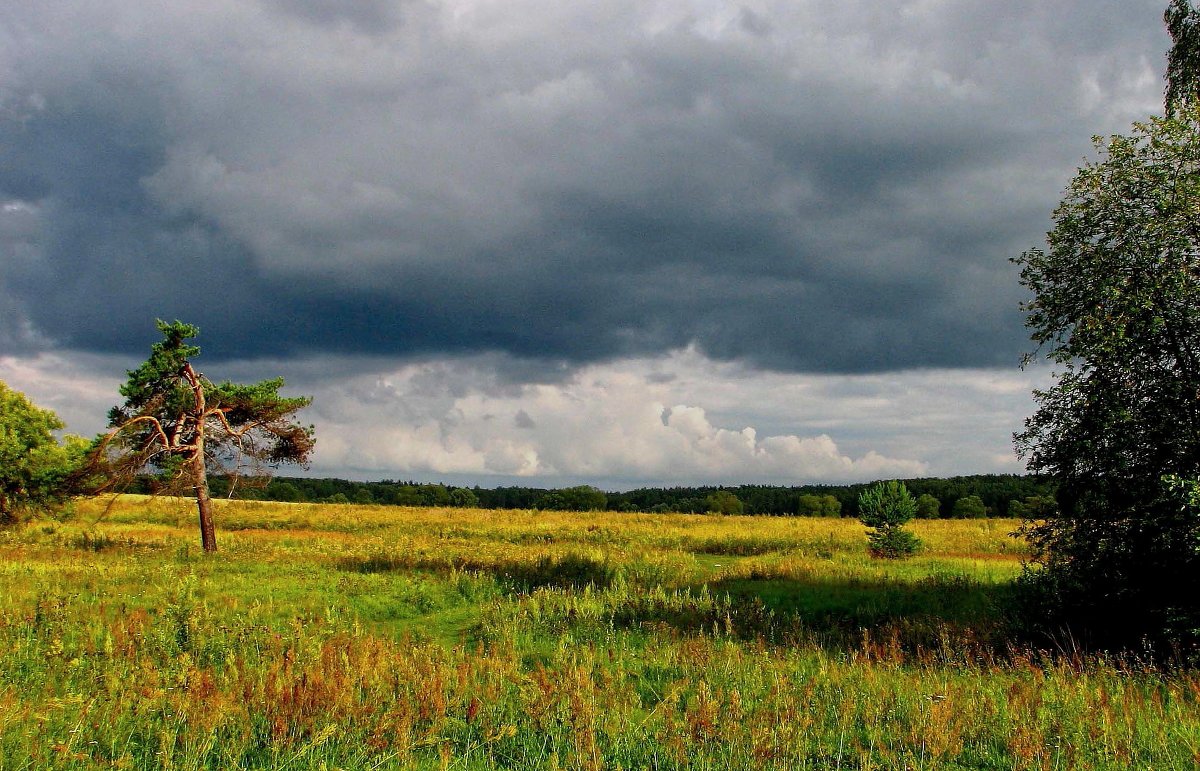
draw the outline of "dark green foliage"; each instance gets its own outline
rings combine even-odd
[[[445,571],[450,570],[489,574],[510,591],[527,593],[539,588],[552,587],[581,589],[587,587],[605,588],[613,584],[618,574],[617,568],[607,561],[572,552],[559,556],[543,555],[532,561],[479,559],[464,557],[447,560],[409,553],[380,553],[367,556],[342,558],[338,564],[341,569],[361,573],[379,573],[418,570]]]
[[[54,412],[36,407],[21,393],[0,382],[0,525],[15,523],[20,513],[51,508],[71,496],[71,481],[82,455],[80,442],[69,440],[61,445],[52,433],[63,428],[63,423]]]
[[[201,349],[185,342],[199,334],[198,327],[177,321],[173,323],[158,321],[156,326],[164,336],[163,340],[152,344],[150,357],[135,369],[127,372],[128,381],[119,388],[119,393],[126,398],[125,404],[110,409],[108,422],[113,426],[123,424],[151,405],[165,413],[179,414],[190,406],[193,394],[181,382],[179,374],[191,358],[199,355]]]
[[[318,502],[340,492],[352,501],[366,488],[376,504],[393,505],[477,507],[488,509],[529,509],[542,507],[541,500],[554,491],[541,488],[509,487],[467,489],[438,484],[391,481],[361,482],[328,478],[286,477],[255,479],[244,477],[234,485],[232,498]],[[705,513],[710,511],[710,496],[723,489],[740,499],[745,515],[857,516],[857,496],[871,485],[856,484],[839,486],[807,486],[797,487],[745,485],[734,488],[707,487],[645,488],[621,492],[607,492],[608,511]],[[944,479],[933,478],[904,480],[907,487],[920,500],[932,498],[942,516],[952,516],[954,501],[968,495],[978,495],[995,516],[1008,511],[1011,501],[1038,497],[1053,499],[1053,484],[1044,478],[1012,475],[979,475]],[[210,481],[214,497],[227,497],[230,493],[230,480],[216,475]],[[276,494],[278,484],[291,486]],[[294,498],[292,487],[300,491],[300,498]],[[919,509],[917,517],[928,516]]]
[[[450,503],[452,506],[466,508],[473,508],[478,506],[479,502],[478,498],[472,490],[465,488],[455,488],[450,491]]]
[[[868,551],[873,557],[887,559],[900,559],[910,556],[918,551],[920,547],[920,541],[913,533],[900,527],[888,527],[876,529],[868,534]]]
[[[720,490],[715,492],[706,498],[707,510],[712,513],[731,515],[739,515],[743,514],[744,510],[743,504],[737,496],[726,490]]]
[[[798,512],[801,516],[824,517],[838,517],[841,513],[841,503],[835,496],[828,494],[823,495],[805,494],[798,497]]]
[[[940,514],[941,504],[937,498],[927,493],[922,493],[916,498],[917,508],[916,517],[924,519],[938,518]]]
[[[528,592],[540,587],[582,588],[588,586],[602,588],[611,585],[617,574],[616,568],[605,561],[571,552],[560,557],[544,556],[531,564],[515,563],[500,577],[516,586],[519,590]]]
[[[417,506],[450,506],[452,501],[451,491],[443,485],[427,484],[408,486],[393,490],[391,497],[386,494],[375,499],[380,502],[389,501],[395,504]],[[359,485],[357,489],[362,490],[367,485]]]
[[[988,512],[981,498],[972,495],[961,498],[955,502],[952,516],[955,518],[983,518],[987,516]]]
[[[537,508],[551,510],[582,511],[602,511],[607,508],[608,500],[606,494],[594,487],[584,485],[549,492],[538,501]]]
[[[288,502],[299,502],[303,500],[301,491],[294,484],[283,482],[285,483],[275,484],[271,485],[272,491],[272,499],[277,501]]]
[[[1009,505],[1008,512],[1009,517],[1018,519],[1041,520],[1057,515],[1057,507],[1053,498],[1048,496],[1030,496],[1022,500],[1012,500]]]
[[[887,481],[878,483],[860,494],[858,503],[859,519],[874,531],[868,534],[869,550],[874,557],[896,559],[906,557],[916,552],[920,545],[919,538],[901,527],[916,515],[918,508],[916,501],[903,483],[898,481]]]
[[[1025,581],[1042,601],[1042,617],[1052,628],[1070,627],[1076,637],[1103,647],[1130,647],[1157,642],[1159,648],[1200,645],[1200,545],[1190,504],[1163,478],[1200,479],[1200,217],[1200,107],[1187,96],[1171,106],[1172,116],[1134,125],[1132,134],[1096,140],[1100,160],[1082,166],[1056,212],[1046,251],[1034,249],[1018,258],[1022,282],[1034,295],[1025,306],[1033,340],[1060,369],[1057,385],[1034,393],[1039,407],[1014,442],[1031,471],[1056,480],[1059,513],[1025,528],[1042,567]],[[1195,82],[1185,79],[1171,84],[1189,94]]]
[[[912,519],[917,511],[917,505],[904,483],[897,481],[887,481],[878,483],[860,494],[858,506],[860,521],[869,527],[876,528],[899,527]]]
[[[870,487],[869,483],[846,485],[816,485],[794,486],[745,485],[728,490],[742,500],[745,514],[754,515],[857,516],[857,501],[859,494]],[[903,480],[913,496],[928,495],[938,500],[940,512],[949,517],[955,500],[968,495],[978,495],[991,512],[1006,512],[1011,500],[1037,495],[1053,495],[1053,482],[1043,478],[1020,475],[976,475],[960,477]],[[676,487],[672,488],[646,488],[609,493],[610,510],[624,510],[623,504],[630,503],[630,510],[651,511],[703,512],[705,499],[721,487]],[[519,500],[522,488],[502,488],[496,491],[480,490],[480,505],[484,508],[528,508],[529,504],[514,504],[510,501]],[[815,506],[812,497],[822,500],[822,504]],[[801,497],[806,501],[802,510]]]

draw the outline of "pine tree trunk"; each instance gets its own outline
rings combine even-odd
[[[203,550],[210,553],[217,551],[212,506],[204,461],[203,448],[202,446],[193,459],[194,488],[196,496]]]

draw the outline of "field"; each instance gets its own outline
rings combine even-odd
[[[912,525],[927,547],[916,559],[890,563],[866,557],[864,527],[846,520],[433,509],[219,501],[217,556],[201,555],[189,501],[131,497],[83,502],[70,522],[36,521],[0,534],[0,769],[409,769],[679,769],[1194,768],[1200,761],[1200,675],[1075,654],[1068,640],[1049,652],[1012,644],[1005,605],[1024,553],[1010,520],[923,521]]]

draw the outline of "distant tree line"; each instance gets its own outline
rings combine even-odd
[[[222,477],[210,481],[215,496],[293,502],[346,503],[421,506],[472,507],[491,509],[596,510],[661,513],[709,513],[788,516],[859,517],[858,499],[872,484],[784,486],[757,485],[644,488],[620,492],[606,492],[587,485],[554,489],[527,487],[470,488],[395,480],[363,482],[332,478],[275,477],[268,480]],[[937,478],[903,480],[917,503],[916,518],[1043,517],[1054,513],[1054,486],[1029,475],[978,475],[943,479]]]

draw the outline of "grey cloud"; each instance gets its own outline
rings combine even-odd
[[[391,29],[398,20],[400,4],[383,0],[268,0],[268,6],[319,25],[328,25],[349,24],[362,33],[378,33]]]
[[[562,379],[578,364],[694,346],[708,355],[777,370],[845,372],[1012,364],[1026,347],[1011,256],[1040,240],[1050,210],[1093,133],[1122,129],[1156,104],[1162,50],[1159,3],[954,3],[937,5],[813,2],[691,9],[668,3],[543,6],[278,0],[161,9],[130,0],[109,13],[60,1],[0,10],[0,148],[0,204],[30,217],[0,217],[1,312],[0,352],[27,350],[34,339],[102,353],[142,353],[155,316],[199,323],[208,359],[311,355],[420,358],[493,352],[506,363],[496,383]]]

